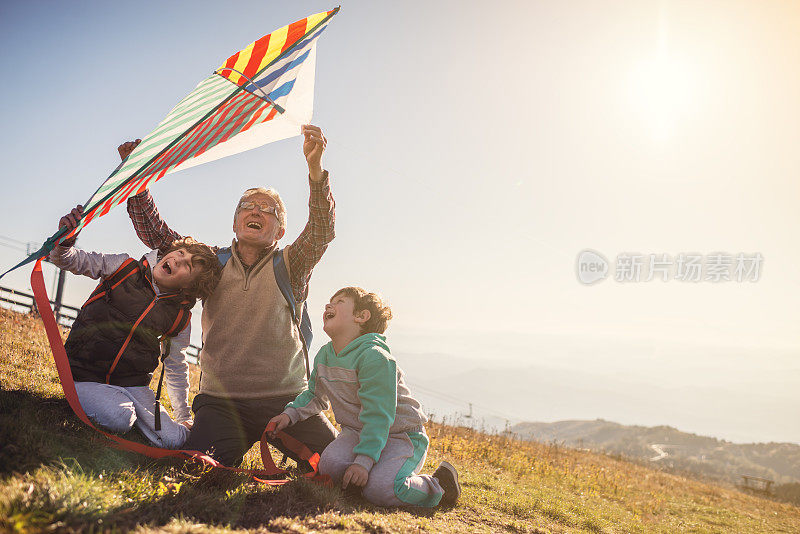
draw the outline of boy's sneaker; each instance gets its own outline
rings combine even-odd
[[[458,474],[455,468],[449,462],[443,461],[434,472],[432,476],[438,480],[444,492],[439,506],[453,506],[460,496],[461,490],[458,481]]]

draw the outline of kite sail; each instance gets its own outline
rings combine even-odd
[[[172,109],[166,117],[112,173],[85,204],[83,216],[75,230],[67,233],[64,227],[50,237],[41,248],[4,274],[48,254],[56,244],[72,236],[93,220],[104,215],[131,196],[143,192],[154,182],[168,174],[296,135],[300,125],[310,122],[313,110],[314,75],[317,40],[339,8],[315,14],[276,30],[252,43],[229,58]]]

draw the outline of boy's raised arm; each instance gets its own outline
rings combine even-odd
[[[126,254],[104,254],[96,252],[87,252],[73,247],[77,235],[52,249],[48,259],[55,265],[61,269],[69,271],[74,274],[86,276],[95,279],[112,274],[130,257]],[[70,231],[76,227],[83,213],[82,206],[79,205],[59,220],[59,228],[66,226]]]
[[[180,234],[171,229],[161,217],[156,207],[151,193],[147,190],[142,193],[128,198],[127,209],[137,235],[148,248],[155,249],[165,252],[174,240],[182,238]],[[125,142],[118,147],[119,156],[124,161],[142,140],[138,139],[134,141]]]
[[[116,271],[126,260],[131,257],[126,254],[106,254],[95,252],[88,252],[71,247],[65,247],[58,245],[51,252],[49,258],[52,263],[61,269],[66,270],[74,274],[86,276],[96,280],[102,277],[108,276]]]

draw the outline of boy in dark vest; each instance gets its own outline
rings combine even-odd
[[[60,268],[101,281],[79,312],[65,345],[79,400],[88,417],[101,426],[113,432],[125,433],[135,425],[153,445],[168,448],[179,448],[186,441],[191,425],[188,397],[188,365],[183,351],[189,344],[191,310],[197,298],[206,299],[219,281],[220,266],[215,254],[208,246],[187,237],[176,241],[161,257],[153,250],[138,261],[125,254],[105,254],[74,249],[74,238],[54,248],[49,259]],[[175,422],[157,400],[149,385],[160,358],[164,363],[168,391],[175,414]],[[75,229],[82,214],[82,207],[78,206],[59,221],[59,226]]]

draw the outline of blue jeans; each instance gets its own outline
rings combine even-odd
[[[147,386],[125,387],[95,382],[75,382],[79,400],[84,411],[91,420],[108,431],[119,433],[128,432],[135,425],[153,445],[170,449],[180,449],[189,435],[189,429],[173,421],[163,406],[161,408],[161,430],[156,432],[154,414],[155,396],[152,390]]]

